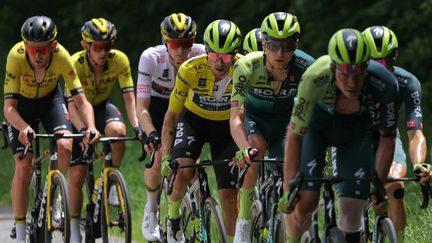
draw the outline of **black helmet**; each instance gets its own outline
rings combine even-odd
[[[82,27],[81,30],[82,38],[85,42],[90,43],[94,42],[95,41],[109,41],[114,42],[115,38],[116,40],[117,33],[116,29],[113,23],[103,18],[93,18],[85,23]]]
[[[54,40],[57,34],[57,28],[54,22],[51,18],[44,16],[35,16],[27,19],[22,26],[21,31],[22,38],[27,41],[41,42]]]

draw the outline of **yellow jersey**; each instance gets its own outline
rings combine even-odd
[[[180,113],[184,107],[199,116],[206,119],[217,121],[229,120],[230,116],[230,100],[232,89],[232,79],[233,65],[231,67],[229,73],[226,78],[215,83],[215,78],[208,63],[207,54],[205,54],[190,59],[181,65],[177,73],[175,85],[170,97],[168,110],[173,112]],[[242,56],[238,54],[234,58],[233,64],[236,61]]]
[[[123,52],[113,49],[108,53],[108,58],[102,75],[98,85],[97,83],[88,58],[87,51],[85,50],[75,53],[72,58],[85,95],[88,101],[93,105],[98,105],[104,102],[108,99],[113,88],[118,79],[119,85],[123,93],[130,92],[134,92],[134,84],[132,79],[130,65],[128,57]],[[68,89],[66,89],[66,95],[70,98],[70,93]]]
[[[54,90],[57,86],[60,75],[62,76],[68,89],[71,90],[72,95],[82,92],[82,87],[75,70],[71,57],[66,49],[58,43],[55,49],[51,53],[51,57],[43,80],[39,83],[36,81],[35,74],[27,58],[24,42],[22,41],[13,46],[7,57],[6,72],[4,86],[4,98],[6,99],[10,98],[17,99],[20,97],[31,99],[36,99],[43,98]]]

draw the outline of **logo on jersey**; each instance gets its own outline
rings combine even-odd
[[[422,117],[421,106],[420,93],[418,91],[414,91],[416,92],[411,93],[412,102],[413,102],[415,109],[414,107],[415,116],[418,117]]]
[[[394,102],[393,102],[387,104],[387,128],[392,127],[396,124],[395,104]]]
[[[169,73],[169,69],[164,69],[162,75],[164,78],[167,78]]]
[[[408,120],[407,123],[407,128],[410,129],[417,127],[416,126],[416,121],[414,120]]]
[[[72,68],[68,73],[69,76],[71,76],[75,74],[74,70]]]
[[[17,50],[17,51],[19,54],[23,54],[24,53],[24,49],[21,45]]]
[[[305,120],[304,117],[307,104],[306,100],[302,97],[297,97],[299,98],[296,98],[294,114],[295,118],[296,116],[299,120],[303,121]]]
[[[198,87],[202,88],[206,87],[206,80],[208,79],[199,79],[198,82]]]
[[[84,64],[84,58],[82,55],[80,58],[79,56],[78,62],[82,64],[83,62]]]

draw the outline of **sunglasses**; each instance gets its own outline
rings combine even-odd
[[[27,53],[31,55],[36,55],[34,54],[38,53],[42,55],[46,55],[50,50],[51,45],[45,46],[33,46],[27,45],[26,47]]]
[[[346,63],[336,65],[337,68],[340,72],[348,74],[358,74],[366,72],[368,65],[368,63],[364,62],[365,63],[355,64],[356,65],[344,64]]]
[[[221,59],[223,63],[228,63],[232,62],[233,58],[234,55],[228,54],[221,54],[213,52],[209,52],[208,55],[208,60],[214,61],[218,61],[216,60]]]
[[[284,52],[290,52],[296,49],[296,41],[292,40],[266,40],[265,42],[265,46],[267,50],[273,52],[277,52],[280,50],[282,50]]]
[[[184,49],[191,49],[193,45],[194,41],[194,38],[189,38],[191,39],[181,39],[167,40],[167,44],[168,48],[173,49],[177,49],[181,47]]]
[[[392,67],[393,63],[393,61],[389,59],[383,58],[385,59],[375,59],[375,61],[376,61],[384,66],[388,69],[390,69]]]
[[[98,52],[100,52],[104,50],[107,52],[111,51],[112,45],[111,43],[92,43],[91,46],[92,49],[93,47],[93,51]]]

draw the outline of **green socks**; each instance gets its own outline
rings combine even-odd
[[[168,198],[168,217],[171,219],[175,219],[180,217],[180,208],[181,200],[175,201],[170,201],[172,200]]]
[[[254,192],[254,188],[247,189],[243,188],[241,188],[240,191],[240,210],[238,218],[241,219],[247,220],[251,220],[252,218],[252,212],[251,208],[253,197]]]
[[[227,242],[229,243],[233,243],[234,239],[234,236],[227,235],[226,238],[227,236]]]
[[[301,237],[299,236],[287,236],[287,243],[300,243],[301,241]]]
[[[405,234],[404,230],[400,230],[402,231],[398,231],[396,232],[397,238],[397,242],[399,243],[403,243],[404,241],[404,232]]]

